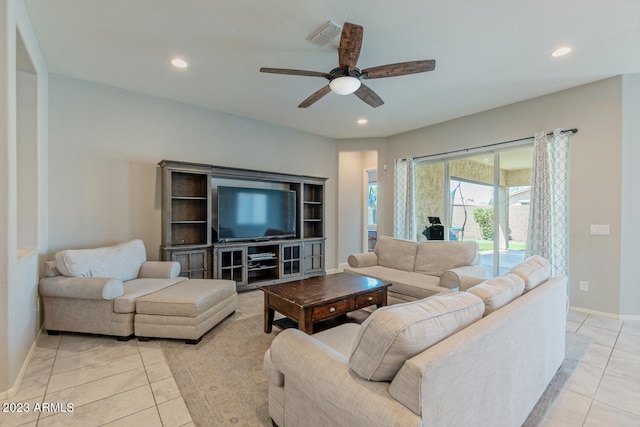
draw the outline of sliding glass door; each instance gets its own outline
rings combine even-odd
[[[530,206],[533,159],[533,151],[532,144],[518,149],[506,150],[499,152],[500,178],[500,185],[497,189],[499,200],[499,214],[496,219],[496,225],[501,230],[498,255],[498,269],[497,274],[503,274],[507,272],[515,265],[524,261],[528,237],[529,210]]]
[[[527,236],[532,160],[532,147],[528,145],[470,156],[420,161],[416,168],[416,201],[418,226],[423,232],[419,239],[439,239],[477,242],[481,253],[481,261],[490,277],[507,272],[512,266],[524,260]],[[432,232],[438,219],[442,224],[443,233]]]

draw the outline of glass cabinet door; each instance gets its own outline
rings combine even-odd
[[[246,284],[246,265],[247,253],[246,248],[242,247],[237,248],[230,248],[218,249],[217,276],[218,279],[233,280],[239,284]]]
[[[301,273],[302,261],[301,255],[302,251],[301,244],[293,244],[289,245],[282,245],[281,264],[281,277],[286,277],[299,276]]]

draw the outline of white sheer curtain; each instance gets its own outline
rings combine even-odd
[[[545,131],[536,133],[534,141],[534,153],[528,240],[526,256],[538,255],[548,259],[552,265],[552,274],[568,274],[569,266],[569,216],[568,183],[569,134],[558,129],[550,135]]]
[[[395,166],[394,210],[394,237],[415,241],[417,237],[416,223],[415,170],[415,158],[397,159]]]

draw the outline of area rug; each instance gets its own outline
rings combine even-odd
[[[278,332],[277,328],[270,334],[263,333],[263,296],[260,290],[240,293],[238,309],[234,315],[228,318],[203,337],[198,345],[186,345],[183,341],[162,340],[161,345],[164,355],[196,426],[272,426],[268,411],[268,385],[262,371],[263,356]],[[528,427],[539,426],[561,393],[575,369],[591,344],[591,339],[568,331],[566,358],[524,425]]]
[[[263,356],[278,332],[276,327],[270,335],[263,332],[263,294],[260,290],[239,293],[239,304],[235,314],[225,320],[205,335],[198,345],[187,345],[183,341],[163,340],[161,346],[163,353],[192,417],[195,425],[201,427],[234,425],[239,426],[271,426],[268,410],[268,385],[262,370]]]

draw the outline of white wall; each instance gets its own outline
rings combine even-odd
[[[41,321],[36,309],[38,273],[41,255],[46,252],[47,196],[46,172],[47,144],[47,70],[23,3],[19,0],[0,0],[0,96],[0,400],[14,394],[17,389],[31,350],[38,334]],[[19,226],[19,200],[25,201],[31,211],[26,219],[32,228],[28,233],[22,230],[30,251],[21,251],[18,244]],[[26,62],[38,78],[17,79],[19,64]],[[28,140],[29,147],[21,147],[25,137],[29,139],[35,136],[36,140]],[[30,168],[30,176],[26,177],[22,174],[24,167]],[[26,111],[28,119],[22,120]],[[22,104],[18,110],[18,98]]]
[[[622,148],[622,197],[621,220],[621,245],[620,310],[620,314],[627,315],[640,315],[640,278],[637,267],[640,251],[640,197],[638,197],[640,186],[640,169],[637,162],[640,158],[640,74],[623,75],[623,112],[622,135],[623,139]]]
[[[0,193],[1,197],[0,204],[0,394],[10,387],[9,372],[9,318],[8,311],[9,281],[12,267],[10,240],[11,231],[9,201],[11,147],[14,137],[10,135],[10,125],[15,122],[15,110],[9,109],[10,87],[9,80],[12,68],[15,67],[15,54],[12,50],[12,45],[10,41],[11,31],[7,29],[15,25],[10,15],[9,4],[7,0],[0,0],[0,28],[7,31],[0,31]]]
[[[394,158],[409,155],[419,156],[447,152],[530,136],[539,130],[551,130],[557,128],[578,128],[579,132],[571,137],[570,160],[570,297],[572,306],[604,313],[621,314],[621,260],[622,145],[622,77],[616,77],[586,85],[394,136],[388,138],[387,163],[392,164]],[[590,224],[609,224],[611,232],[610,236],[593,236],[588,233]],[[624,313],[640,314],[640,301],[636,299],[625,307]],[[385,206],[387,227],[391,227],[393,205],[388,198]],[[590,281],[590,292],[578,291],[578,283],[582,280]],[[637,260],[640,254],[636,248],[626,255]],[[637,143],[638,134],[634,135]]]
[[[362,252],[362,245],[363,213],[361,200],[363,180],[362,176],[363,166],[363,156],[361,152],[339,152],[339,192],[338,203],[339,207],[338,212],[339,222],[338,233],[339,237],[338,254],[338,264],[345,263],[349,254]]]
[[[16,163],[18,208],[17,213],[17,240],[18,248],[23,250],[36,248],[38,244],[38,199],[37,195],[38,181],[38,149],[37,138],[38,134],[37,123],[37,76],[33,74],[19,71],[17,75],[17,134],[16,138],[17,144]]]
[[[50,191],[50,254],[62,249],[97,246],[140,237],[145,242],[149,259],[158,259],[161,229],[161,183],[157,163],[164,159],[288,173],[327,177],[326,196],[327,269],[336,268],[337,188],[337,156],[335,140],[280,127],[244,118],[53,74],[50,79],[50,164],[49,169]]]

